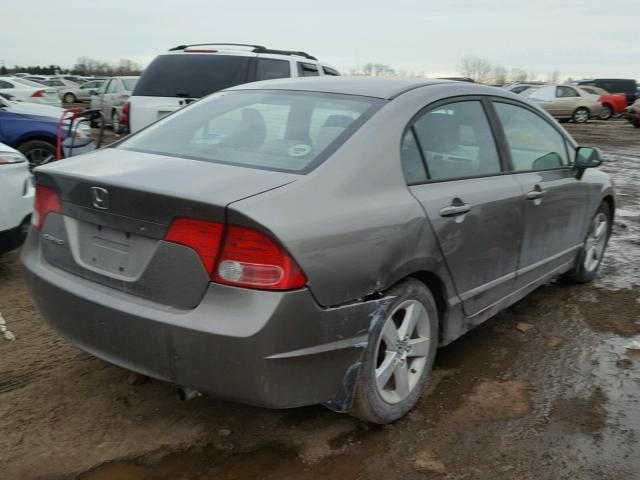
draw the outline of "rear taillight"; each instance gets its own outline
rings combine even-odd
[[[179,218],[174,221],[165,237],[167,241],[191,247],[197,252],[212,281],[231,285],[261,289],[284,290],[302,287],[307,283],[306,277],[298,266],[285,250],[266,234],[251,228],[193,219]]]
[[[33,97],[43,97],[44,91],[45,90],[37,90],[30,96]]]
[[[45,222],[48,213],[53,212],[59,213],[62,211],[60,201],[56,193],[53,189],[42,185],[36,184],[35,191],[36,189],[34,208],[31,219],[31,223],[36,230],[41,230]]]
[[[130,121],[130,102],[126,102],[123,107],[121,111],[121,114],[119,120],[121,129],[123,126],[128,132],[128,129]]]
[[[306,285],[306,278],[298,266],[285,250],[266,234],[249,228],[233,225],[226,227],[225,241],[213,277],[214,281],[227,284],[255,288],[281,290],[298,288]]]
[[[218,254],[223,232],[223,224],[201,220],[184,218],[179,218],[174,221],[165,237],[167,241],[184,245],[190,247],[197,252],[208,273],[211,274]]]

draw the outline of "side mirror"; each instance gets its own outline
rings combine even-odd
[[[580,147],[576,150],[575,161],[575,166],[580,169],[583,169],[597,167],[602,164],[601,154],[599,149],[592,147]]]
[[[97,94],[97,90],[95,89],[90,89],[89,92],[90,96],[91,94],[92,96]]]

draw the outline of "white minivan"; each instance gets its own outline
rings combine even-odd
[[[24,240],[29,227],[30,217],[33,209],[34,197],[34,187],[27,160],[19,151],[0,143],[0,254],[4,253],[20,246]]]
[[[233,44],[214,44],[182,45],[171,49],[166,53],[157,56],[142,74],[127,105],[123,109],[124,114],[120,121],[121,125],[128,120],[130,132],[136,132],[147,125],[193,101],[217,91],[241,84],[256,81],[291,77],[339,75],[338,71],[321,63],[314,57],[304,52],[272,49],[257,45]]]

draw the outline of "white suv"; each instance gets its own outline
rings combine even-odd
[[[270,49],[257,45],[210,43],[212,44],[182,45],[171,49],[155,58],[142,74],[123,112],[127,117],[121,119],[121,124],[128,120],[130,132],[135,132],[164,116],[199,98],[235,85],[256,81],[290,77],[339,75],[338,71],[317,61],[315,57],[303,52]]]
[[[32,212],[34,199],[34,189],[26,158],[17,150],[0,143],[0,254],[18,247],[22,244],[29,226],[29,219]]]

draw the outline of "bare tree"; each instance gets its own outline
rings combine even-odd
[[[528,77],[526,70],[516,68],[511,70],[510,75],[510,80],[513,82],[522,82],[527,81]]]
[[[493,66],[488,59],[479,57],[473,55],[469,55],[462,58],[458,69],[462,76],[470,78],[479,83],[487,83],[490,79]]]
[[[493,70],[493,83],[498,84],[505,84],[507,81],[507,69],[500,65],[494,65]]]
[[[548,82],[552,84],[559,84],[560,82],[560,71],[556,70],[555,70],[549,74],[548,77]]]
[[[376,63],[368,63],[364,65],[362,73],[368,76],[395,76],[395,70],[388,65]]]

